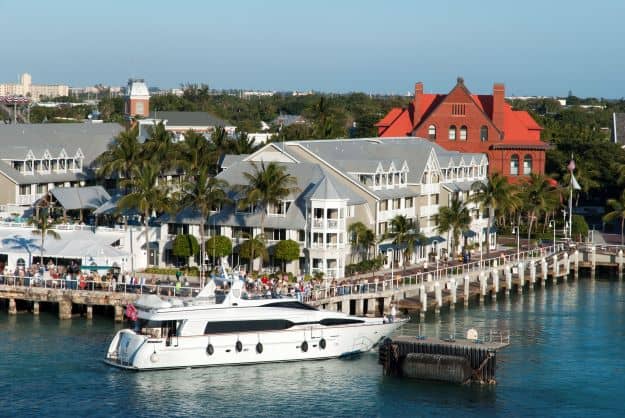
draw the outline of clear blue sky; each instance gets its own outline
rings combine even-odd
[[[384,92],[407,93],[418,80],[425,82],[425,92],[447,92],[454,84],[457,76],[463,76],[469,89],[475,92],[489,92],[494,81],[505,82],[508,95],[566,95],[570,88],[578,96],[625,97],[625,0],[531,0],[517,1],[495,0],[379,1],[317,0],[313,1],[283,0],[148,1],[0,0],[0,82],[14,81],[18,73],[31,72],[35,83],[66,83],[76,87],[98,83],[121,85],[131,76],[145,78],[150,86],[174,87],[187,82],[204,82],[215,88]]]

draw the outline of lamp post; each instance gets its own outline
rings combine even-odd
[[[555,254],[556,250],[556,229],[555,220],[553,220],[549,222],[549,226],[553,229],[553,251]]]
[[[520,231],[519,226],[514,226],[513,224],[512,228],[512,232],[516,234],[517,242],[517,262],[519,261],[520,257]]]

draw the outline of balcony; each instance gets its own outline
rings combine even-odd
[[[43,196],[43,193],[37,193],[39,194],[31,195],[21,195],[17,196],[17,200],[16,204],[19,205],[31,205],[34,203]]]
[[[345,223],[344,219],[329,219],[325,220],[322,218],[313,218],[311,223],[313,228],[318,229],[326,229],[343,230],[345,227]]]

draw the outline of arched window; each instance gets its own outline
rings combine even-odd
[[[449,140],[456,140],[456,127],[455,125],[451,125],[449,128]]]
[[[532,156],[528,154],[524,156],[523,165],[523,174],[526,175],[530,175],[532,172]]]
[[[432,140],[435,140],[436,138],[436,126],[434,125],[429,125],[428,128],[428,138]]]
[[[488,141],[488,127],[486,126],[481,126],[480,131],[480,137],[481,141]]]
[[[511,156],[510,165],[510,175],[517,176],[519,173],[519,156],[515,154]]]
[[[460,129],[460,140],[462,140],[466,141],[467,139],[467,135],[468,135],[467,131],[467,127],[463,125]]]

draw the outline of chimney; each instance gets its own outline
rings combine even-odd
[[[425,109],[423,109],[423,83],[418,81],[415,85],[415,92],[413,101],[414,113],[413,122],[413,126],[416,126],[420,122]]]
[[[493,87],[493,101],[492,120],[494,125],[502,132],[504,131],[504,114],[505,92],[505,88],[503,83],[495,83]]]

